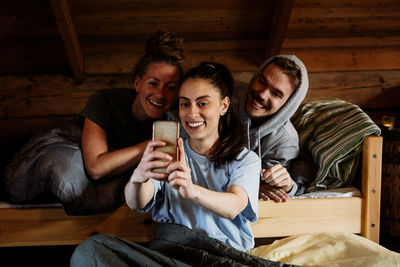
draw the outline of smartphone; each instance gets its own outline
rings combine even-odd
[[[169,154],[173,157],[173,161],[179,160],[179,152],[177,143],[179,136],[179,123],[176,121],[164,121],[160,120],[153,123],[153,131],[152,140],[160,140],[166,142],[166,146],[156,147],[155,150],[164,152]],[[151,171],[158,173],[166,173],[166,168],[156,168]]]

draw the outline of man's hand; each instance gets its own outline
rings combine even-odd
[[[291,177],[286,168],[280,165],[281,164],[277,164],[268,169],[262,169],[262,180],[266,183],[260,185],[260,190],[259,197],[264,200],[272,200],[276,202],[284,202],[288,200],[290,196],[286,193],[291,190],[293,186],[294,182]]]
[[[286,202],[289,198],[288,194],[281,188],[277,188],[268,184],[264,184],[260,185],[260,190],[259,195],[260,199],[262,199],[266,201],[268,200],[272,200],[276,202]]]
[[[262,169],[262,177],[261,179],[266,183],[276,188],[280,188],[287,192],[291,190],[294,184],[294,182],[291,177],[286,168],[284,167],[280,164],[276,164],[269,169]]]

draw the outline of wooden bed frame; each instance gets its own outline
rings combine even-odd
[[[290,236],[295,234],[338,231],[359,234],[379,244],[381,170],[382,166],[382,137],[376,136],[368,136],[364,139],[362,159],[362,197],[329,198],[321,199],[292,199],[285,203],[275,203],[271,201],[259,201],[259,220],[252,225],[255,238],[279,237]],[[153,234],[155,225],[152,221],[150,213],[144,214],[131,210],[124,205],[115,211],[103,214],[88,216],[67,216],[62,207],[21,209],[13,208],[6,208],[0,209],[0,247],[19,246],[68,245],[78,244],[91,235],[98,233],[111,233],[135,242],[145,242],[150,240]]]

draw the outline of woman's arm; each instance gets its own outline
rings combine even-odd
[[[168,166],[171,162],[172,158],[169,154],[157,151],[154,151],[154,147],[159,146],[164,146],[167,144],[162,141],[152,141],[148,143],[148,144],[141,159],[139,164],[133,173],[129,181],[125,187],[125,196],[127,205],[132,209],[140,209],[145,207],[153,197],[155,192],[153,191],[155,190],[154,185],[151,179],[161,180],[165,180],[169,174],[163,173],[155,173],[151,171],[155,168],[164,168]],[[164,160],[166,161],[159,161]]]
[[[248,197],[246,191],[238,185],[234,185],[228,188],[227,192],[218,192],[206,189],[197,185],[194,185],[196,193],[191,199],[198,204],[206,208],[212,212],[222,217],[227,218],[232,220],[238,215],[246,208],[248,201]]]
[[[82,146],[82,152],[85,168],[92,179],[96,180],[105,177],[114,176],[123,172],[131,168],[139,162],[146,147],[148,141],[143,142],[136,145],[109,152],[106,132],[99,126],[88,118],[85,118],[81,140]]]
[[[152,198],[154,194],[154,185],[151,181],[150,179],[145,182],[141,183],[138,183],[134,181],[134,176],[133,174],[130,180],[126,185],[125,188],[125,197],[127,205],[133,210],[137,209],[141,209],[145,207],[149,202]]]

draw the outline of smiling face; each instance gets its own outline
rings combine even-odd
[[[134,86],[138,94],[137,95],[134,101],[132,109],[133,115],[137,120],[142,121],[149,119],[155,119],[160,117],[167,111],[168,111],[175,101],[178,89],[180,79],[180,75],[177,67],[164,63],[150,63],[147,68],[147,70],[143,77],[135,77]]]
[[[288,76],[277,66],[273,64],[270,64],[260,73],[251,86],[248,93],[246,105],[246,110],[250,118],[254,120],[270,116],[277,112],[286,102],[294,90],[291,82]]]
[[[203,149],[210,149],[219,138],[218,128],[220,117],[226,113],[230,102],[228,96],[221,100],[221,95],[218,89],[213,86],[209,81],[197,78],[195,79],[190,78],[182,83],[179,93],[179,114],[180,120],[185,130],[190,137],[189,141],[195,151],[201,154],[205,154],[195,150],[196,145],[194,144],[200,145]]]

